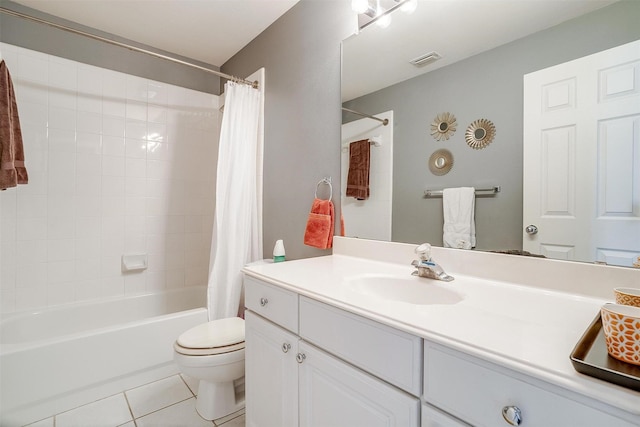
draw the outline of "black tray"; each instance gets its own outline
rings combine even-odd
[[[627,363],[618,360],[610,356],[607,351],[600,313],[599,313],[576,345],[570,357],[575,370],[584,374],[591,376],[619,385],[639,391],[640,391],[640,366]]]

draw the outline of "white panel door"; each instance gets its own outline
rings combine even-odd
[[[420,422],[420,403],[418,398],[409,395],[371,376],[300,340],[300,353],[304,355],[304,360],[300,364],[299,379],[300,427],[418,427]]]
[[[262,427],[266,426],[293,427],[298,426],[298,364],[295,359],[298,351],[298,337],[271,323],[250,311],[245,311],[245,355],[246,423],[247,427]]]
[[[524,76],[524,110],[523,249],[553,258],[591,262],[602,261],[611,264],[631,266],[640,253],[640,41],[638,41],[529,74]],[[526,232],[527,225],[536,225],[537,233],[532,235]]]

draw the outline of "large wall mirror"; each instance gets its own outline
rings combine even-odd
[[[499,193],[475,197],[476,250],[521,252],[529,237],[523,217],[523,76],[553,66],[640,39],[640,1],[530,1],[488,0],[462,1],[418,1],[418,8],[411,14],[393,11],[391,24],[384,29],[372,23],[343,42],[342,91],[343,108],[373,115],[393,115],[390,132],[393,145],[390,161],[392,165],[391,241],[408,243],[428,242],[441,246],[443,241],[443,221],[442,198],[424,196],[426,190],[440,190],[453,187],[500,188]],[[477,120],[488,120],[496,129],[490,144],[473,148],[465,139],[465,130]],[[435,174],[430,170],[429,157],[445,149],[451,156],[450,170],[443,174]],[[603,261],[591,256],[574,258],[568,253],[547,257],[586,262]],[[367,118],[343,111],[343,130],[355,122]],[[434,122],[439,117],[448,117],[446,128],[433,134]],[[413,65],[409,61],[434,52],[437,59],[428,59],[424,65]],[[382,124],[373,120],[368,126],[372,135],[381,134]],[[640,189],[640,175],[635,171],[633,188]],[[343,132],[343,147],[352,138],[360,138],[367,135],[346,136]],[[579,232],[587,235],[597,231],[585,225]],[[640,199],[634,195],[634,211],[640,212]],[[346,236],[350,236],[349,218],[345,217]],[[630,257],[615,265],[633,265]],[[455,116],[455,130],[451,132],[452,120],[445,113]],[[371,182],[371,195],[376,191],[375,182]],[[380,152],[372,145],[372,157]],[[640,243],[640,234],[630,238]],[[368,238],[365,232],[360,231],[358,237]]]

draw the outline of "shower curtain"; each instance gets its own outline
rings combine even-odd
[[[208,304],[209,320],[238,316],[242,290],[242,278],[241,269],[246,263],[258,260],[262,258],[261,235],[261,208],[258,203],[261,186],[262,141],[260,136],[261,92],[247,85],[228,81],[225,86],[225,102],[220,135],[216,190],[216,203],[208,288]]]

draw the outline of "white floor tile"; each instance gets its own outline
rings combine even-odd
[[[245,427],[246,425],[246,418],[244,414],[227,421],[224,423],[218,423],[216,420],[216,426],[225,427]]]
[[[245,427],[246,423],[246,417],[245,419],[244,409],[234,413],[226,417],[214,421],[214,425],[222,427]]]
[[[138,418],[187,399],[193,397],[192,393],[182,380],[178,375],[174,376],[145,385],[125,392],[128,401],[132,412],[135,418]]]
[[[91,403],[55,416],[55,427],[116,427],[131,421],[132,417],[124,395],[123,393]]]
[[[240,410],[221,418],[214,420],[215,424],[219,426],[236,418],[240,417],[240,416],[245,414],[245,410],[244,408]]]
[[[199,380],[196,379],[183,374],[181,374],[182,377],[192,392],[194,396],[197,396],[199,384]]]
[[[52,417],[27,425],[29,426],[24,426],[27,427],[54,427],[54,418]]]
[[[213,422],[205,420],[198,415],[195,408],[196,398],[192,398],[187,400],[150,414],[146,416],[136,419],[136,423],[137,427],[182,427],[186,426],[193,427],[214,427]]]

